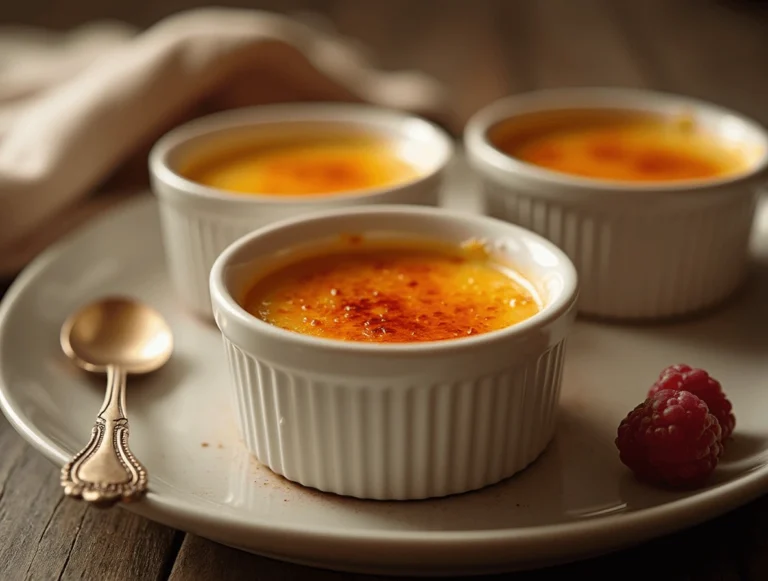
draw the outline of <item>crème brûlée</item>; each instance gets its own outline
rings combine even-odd
[[[625,114],[603,115],[584,113],[582,117],[576,115],[560,121],[542,121],[542,126],[498,136],[494,141],[497,148],[515,158],[549,170],[588,178],[632,182],[669,182],[718,178],[745,170],[747,160],[743,153],[709,135],[685,118],[670,120],[655,117]]]
[[[337,340],[384,343],[428,342],[462,338],[505,328],[529,318],[540,311],[540,303],[525,281],[513,271],[492,260],[488,254],[472,244],[457,249],[414,244],[367,244],[359,243],[303,258],[283,266],[258,279],[245,295],[243,306],[249,313],[272,325],[303,334]]]
[[[409,181],[417,176],[416,169],[400,157],[386,139],[372,137],[309,137],[298,140],[287,140],[233,148],[190,162],[180,172],[187,179],[204,185],[234,193],[282,196],[305,196],[368,190]]]

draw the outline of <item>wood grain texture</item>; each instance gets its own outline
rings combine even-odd
[[[57,470],[47,460],[24,443],[4,418],[0,418],[0,567],[0,579],[7,581],[30,579],[44,581],[55,579],[102,579],[106,580],[165,579],[181,539],[174,530],[157,524],[120,509],[103,511],[61,496]]]
[[[311,568],[299,565],[279,562],[214,543],[192,534],[188,534],[185,539],[170,575],[169,581],[206,581],[210,580],[223,581],[265,581],[297,579],[310,579],[318,581],[348,581],[354,576],[342,573]],[[373,581],[374,577],[364,577]]]
[[[403,0],[234,0],[218,4],[294,12],[313,12],[321,15],[343,34],[361,40],[382,67],[420,69],[436,77],[451,93],[457,133],[474,110],[503,95],[539,88],[585,85],[647,87],[685,93],[733,107],[768,123],[768,12],[753,2],[702,0]],[[57,469],[23,442],[6,421],[0,417],[0,581],[66,579],[130,580],[159,579],[205,581],[301,579],[383,579],[315,570],[248,554],[147,521],[122,510],[99,511],[60,496]],[[768,577],[768,500],[767,496],[725,516],[689,530],[607,556],[545,570],[507,575],[502,578],[529,581],[583,577],[595,579],[720,580],[765,581]],[[0,20],[65,29],[96,18],[118,18],[144,27],[178,10],[210,4],[202,0],[29,0],[1,4]]]
[[[375,10],[371,10],[371,2],[355,0],[337,0],[331,13],[337,28],[342,34],[362,39],[378,64],[390,69],[407,69],[425,71],[442,83],[449,95],[454,123],[450,128],[456,135],[460,135],[462,127],[471,114],[481,107],[510,92],[512,75],[507,71],[501,42],[496,30],[499,2],[491,0],[473,0],[470,10],[466,0],[445,0],[437,4],[433,2],[390,1],[377,4]]]
[[[651,79],[652,85],[660,89],[687,94],[733,108],[756,118],[763,123],[768,122],[768,76],[765,72],[768,64],[768,13],[747,9],[743,3],[685,0],[670,2],[663,0],[651,0],[639,2],[625,0],[608,4],[625,36],[633,47],[638,61]]]
[[[501,21],[510,21],[520,17],[525,24],[524,65],[531,70],[528,74],[531,88],[542,89],[575,86],[609,86],[644,87],[648,85],[648,79],[638,64],[632,50],[611,16],[609,8],[613,0],[582,0],[575,2],[564,0],[539,0],[535,2],[520,3],[519,7],[514,3],[504,4]],[[512,45],[507,50],[508,59],[512,62],[520,62],[520,47]]]

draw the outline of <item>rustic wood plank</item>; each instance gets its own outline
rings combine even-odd
[[[540,0],[524,4],[527,13],[528,33],[533,82],[535,86],[542,89],[575,86],[612,86],[641,87],[646,85],[648,81],[614,21],[608,16],[604,0],[583,0],[576,2],[565,0]]]
[[[357,42],[358,47],[362,55],[375,66],[384,70],[407,69],[414,71],[423,71],[415,52],[420,38],[430,26],[430,19],[434,14],[429,5],[422,3],[414,3],[407,0],[392,0],[385,3],[374,3],[370,1],[342,0],[331,0],[326,16],[336,31],[353,43]],[[439,114],[432,119],[456,134],[459,130],[459,124]]]
[[[526,2],[521,1],[509,2],[498,0],[494,5],[494,20],[495,24],[493,34],[498,40],[500,47],[500,58],[507,73],[507,85],[509,93],[514,93],[528,91],[535,88],[535,67],[531,59],[532,46],[530,12]]]
[[[189,533],[184,540],[181,550],[170,574],[169,581],[260,581],[290,579],[309,579],[320,581],[340,581],[349,579],[351,575],[280,562],[248,553],[212,542]],[[369,581],[376,581],[373,576]]]
[[[0,579],[11,581],[26,579],[45,581],[53,579],[102,579],[106,580],[165,579],[174,559],[183,534],[134,515],[122,509],[99,510],[62,496],[55,467],[20,438],[4,418],[0,416],[0,507]]]
[[[653,86],[669,91],[682,93],[708,100],[736,109],[753,116],[764,123],[768,122],[768,77],[764,73],[768,64],[768,13],[742,9],[740,3],[693,0],[679,0],[675,2],[652,0],[642,2],[622,1],[605,4],[615,15],[626,37],[633,46],[636,54],[644,63],[644,69],[652,78]]]
[[[642,87],[648,85],[648,78],[636,59],[631,47],[623,37],[623,33],[606,8],[605,2],[611,0],[582,0],[575,2],[568,0],[539,0],[535,2],[500,2],[497,20],[497,27],[504,41],[503,51],[517,91],[578,86],[611,86]]]
[[[423,6],[406,0],[393,0],[385,2],[372,2],[368,0],[332,0],[327,15],[339,33],[345,36],[362,40],[360,45],[366,49],[367,56],[378,65],[388,69],[395,69],[403,66],[422,24]],[[414,63],[407,64],[417,68]]]
[[[88,507],[85,511],[61,579],[120,579],[165,580],[175,560],[176,553],[184,537],[183,533],[142,518],[121,509],[102,511]]]
[[[465,0],[444,0],[437,11],[431,3],[398,2],[379,5],[372,11],[370,3],[343,0],[336,5],[334,19],[342,33],[362,39],[374,55],[382,55],[381,62],[385,67],[424,71],[441,82],[449,95],[452,108],[451,130],[458,135],[470,115],[489,102],[505,95],[513,84],[513,80],[506,69],[498,36],[495,29],[498,3],[493,0],[475,0],[470,10]]]

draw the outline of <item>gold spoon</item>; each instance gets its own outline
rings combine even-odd
[[[106,395],[87,446],[62,468],[61,481],[65,494],[75,498],[81,498],[98,506],[108,507],[119,501],[130,501],[138,499],[146,492],[148,481],[147,471],[133,455],[128,446],[129,429],[125,403],[126,374],[144,374],[158,369],[168,361],[173,350],[172,332],[160,314],[146,305],[131,299],[116,297],[110,297],[89,304],[69,317],[61,328],[60,343],[65,353],[76,365],[90,372],[107,373]]]

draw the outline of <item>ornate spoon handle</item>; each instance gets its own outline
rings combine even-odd
[[[107,389],[104,402],[92,430],[90,442],[61,470],[61,483],[66,495],[85,500],[99,506],[108,507],[119,501],[133,501],[143,496],[146,491],[148,482],[147,470],[136,460],[128,446],[129,426],[125,411],[126,372],[116,366],[108,366],[107,371]]]

